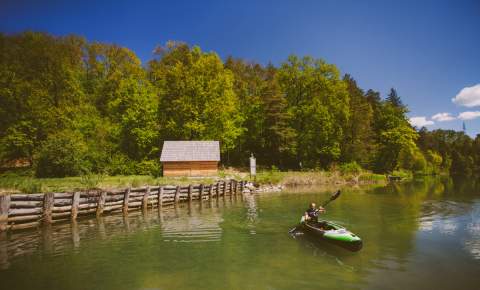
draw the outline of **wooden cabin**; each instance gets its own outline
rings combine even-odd
[[[218,174],[218,164],[220,160],[220,148],[219,141],[165,141],[163,145],[162,151],[160,159],[163,167],[163,176],[214,176]]]

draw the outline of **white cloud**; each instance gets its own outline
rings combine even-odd
[[[410,124],[415,127],[420,128],[426,126],[433,125],[434,123],[433,121],[425,119],[427,118],[422,116],[420,117],[411,117],[409,120]]]
[[[470,107],[480,106],[480,84],[478,84],[471,87],[466,87],[461,90],[452,100],[454,103],[461,106]]]
[[[449,121],[455,120],[456,118],[449,113],[437,113],[431,117],[432,120],[440,122]]]
[[[458,118],[462,120],[470,120],[475,119],[480,117],[480,111],[465,111],[467,112],[463,112],[458,115]]]

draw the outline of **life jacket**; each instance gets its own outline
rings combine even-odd
[[[319,210],[314,208],[308,208],[306,212],[310,218],[314,218],[314,219],[318,218],[319,212]]]

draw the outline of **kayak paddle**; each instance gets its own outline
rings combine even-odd
[[[323,204],[322,207],[324,207],[330,203],[331,202],[335,200],[340,196],[341,192],[339,189],[335,194],[330,197],[330,199]]]

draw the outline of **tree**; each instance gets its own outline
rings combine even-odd
[[[395,107],[399,108],[403,108],[405,107],[401,100],[400,96],[398,96],[397,91],[393,88],[391,88],[386,100],[390,103]]]
[[[268,75],[266,81],[266,86],[263,91],[262,95],[265,108],[265,155],[269,157],[268,161],[269,165],[279,165],[283,167],[286,163],[291,162],[292,157],[296,152],[296,147],[297,143],[295,130],[291,126],[292,114],[288,110],[288,104],[284,94],[282,92],[276,77],[276,70],[270,65],[267,69]]]
[[[374,111],[370,100],[357,85],[356,81],[348,74],[343,78],[347,85],[349,96],[349,105],[350,117],[344,128],[345,132],[342,148],[342,160],[345,162],[351,162],[355,161],[365,168],[371,168],[376,153],[375,134],[373,125],[374,119]],[[369,95],[373,95],[370,91]]]
[[[47,140],[44,141],[38,155],[38,159],[36,163],[35,169],[37,177],[56,177],[77,176],[82,174],[91,170],[91,164],[88,157],[88,149],[82,135],[77,132],[68,130],[64,130],[48,136]]]
[[[408,152],[414,152],[418,149],[415,142],[418,137],[417,133],[410,125],[406,116],[407,108],[399,105],[401,101],[393,103],[391,99],[387,99],[378,106],[375,117],[375,128],[379,149],[376,160],[375,170],[379,172],[390,172],[398,167],[398,158],[401,151]]]
[[[35,150],[48,135],[65,128],[71,117],[76,114],[76,107],[86,99],[82,89],[83,66],[82,55],[85,43],[84,39],[76,36],[54,37],[44,33],[26,32],[10,36],[0,35],[0,112],[2,116],[2,122],[0,122],[0,139],[5,142],[0,155],[4,159],[26,158],[30,160],[34,159]]]
[[[222,153],[235,148],[237,139],[243,131],[241,116],[238,112],[238,99],[233,89],[233,74],[229,70],[224,68],[222,61],[216,53],[203,53],[199,47],[190,48],[187,44],[169,42],[166,47],[157,50],[158,59],[152,60],[149,64],[149,70],[152,82],[158,89],[160,99],[158,112],[161,135],[163,140],[173,139],[184,140],[220,140]]]
[[[328,167],[331,163],[339,160],[341,153],[341,144],[343,137],[343,125],[348,121],[349,115],[348,105],[349,99],[346,84],[340,79],[338,70],[334,65],[328,64],[322,60],[317,60],[307,57],[300,59],[295,56],[290,56],[287,62],[283,63],[278,72],[278,78],[280,86],[285,93],[291,115],[292,115],[291,126],[295,131],[297,138],[297,162],[308,167]]]
[[[265,146],[266,142],[265,135],[265,103],[262,95],[266,86],[266,69],[259,64],[255,63],[248,63],[241,59],[236,59],[232,57],[228,57],[225,63],[225,68],[232,72],[234,77],[234,84],[233,88],[239,103],[239,108],[238,112],[243,118],[242,126],[244,129],[238,139],[236,148],[231,152],[229,160],[238,164],[246,164],[249,154],[253,153],[258,156],[260,162],[267,162],[261,158],[265,155]]]

